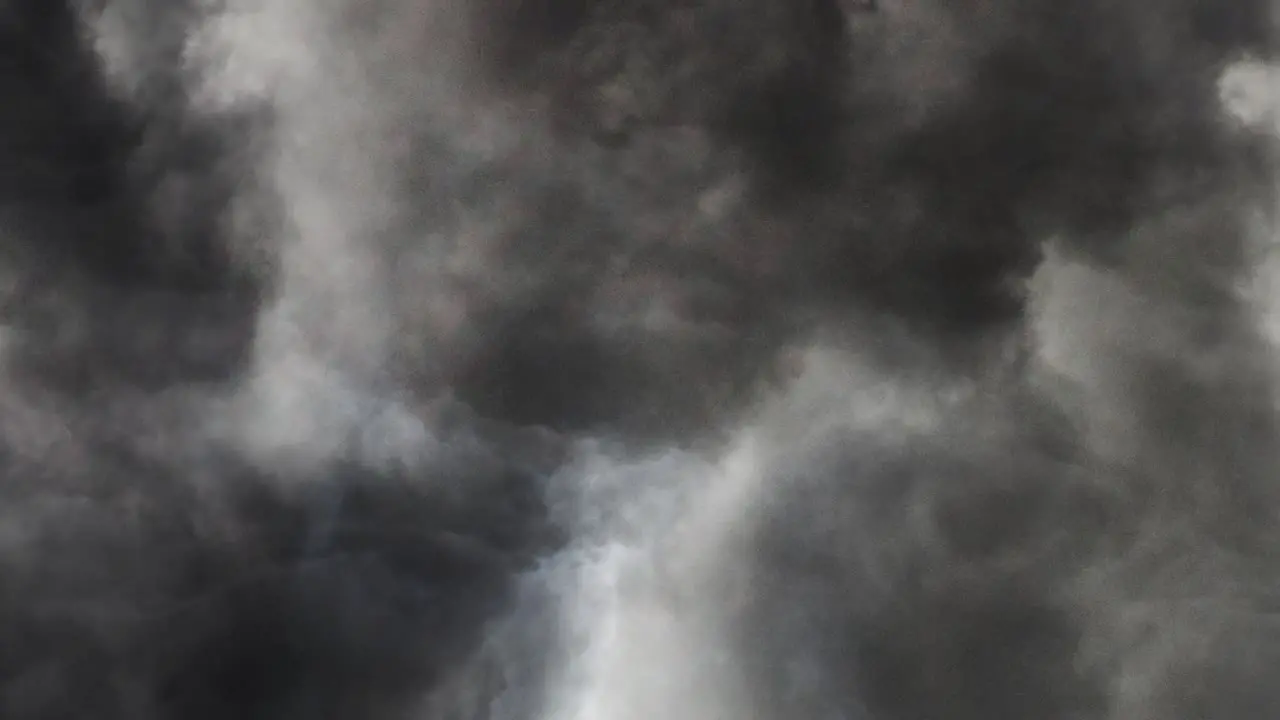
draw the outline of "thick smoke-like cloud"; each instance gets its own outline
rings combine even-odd
[[[1277,414],[1274,4],[1264,0],[1030,1],[524,0],[270,0],[0,0],[0,287],[5,307],[0,368],[0,714],[7,718],[453,718],[590,720],[1263,717],[1280,702],[1270,678],[1280,669]]]

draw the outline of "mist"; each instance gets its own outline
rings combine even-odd
[[[1269,1],[611,0],[0,0],[0,715],[13,720],[128,719],[609,720],[1250,719],[1280,708],[1280,563],[1280,320],[1275,161],[1280,125],[1275,4]]]

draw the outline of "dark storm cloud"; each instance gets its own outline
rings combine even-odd
[[[1194,203],[1220,186],[1265,182],[1270,177],[1256,145],[1225,130],[1216,100],[1218,75],[1229,62],[1263,46],[1263,2],[1216,9],[1200,3],[1172,2],[1156,7],[1107,3],[885,3],[875,14],[842,16],[835,2],[753,8],[707,2],[675,5],[594,2],[487,5],[482,47],[499,77],[548,104],[553,118],[568,113],[575,131],[620,133],[646,170],[689,198],[745,173],[746,185],[726,192],[729,218],[706,229],[678,220],[640,267],[674,279],[675,292],[698,293],[696,282],[712,287],[731,334],[772,327],[775,315],[827,324],[856,308],[889,314],[953,344],[1019,320],[1024,304],[1021,283],[1039,263],[1043,239],[1054,235],[1101,262],[1112,262],[1129,227],[1173,205]],[[659,148],[684,131],[724,164],[695,186],[668,176]],[[642,242],[626,216],[619,243]],[[658,218],[680,202],[679,195],[643,215]],[[760,354],[745,354],[744,361],[760,364]]]
[[[0,715],[15,718],[537,717],[594,710],[612,720],[658,713],[680,720],[751,706],[760,718],[1254,717],[1268,706],[1277,571],[1265,553],[1276,531],[1274,356],[1247,295],[1274,188],[1264,140],[1230,123],[1219,105],[1219,79],[1230,63],[1271,53],[1268,2],[842,2],[555,0],[341,4],[2,1],[0,9],[0,231],[5,317],[0,452]],[[621,548],[653,553],[654,618],[597,608],[590,571]],[[614,647],[584,613],[636,620]],[[595,679],[605,699],[578,702],[561,672]],[[645,673],[650,665],[697,680],[666,691]],[[767,447],[746,471],[732,465],[747,437]]]

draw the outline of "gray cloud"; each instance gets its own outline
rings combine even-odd
[[[8,2],[0,3],[0,201],[4,322],[0,393],[0,714],[14,718],[306,717],[627,720],[631,718],[1256,718],[1274,705],[1276,474],[1272,9],[1268,2],[954,2],[882,0],[873,9],[836,2],[536,0],[521,2]]]

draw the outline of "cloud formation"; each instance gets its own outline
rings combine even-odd
[[[486,718],[490,720],[1047,718],[1257,718],[1276,705],[1277,485],[1273,4],[1262,0],[1016,2],[699,0],[88,1],[0,0],[0,298],[0,714],[7,718]]]

